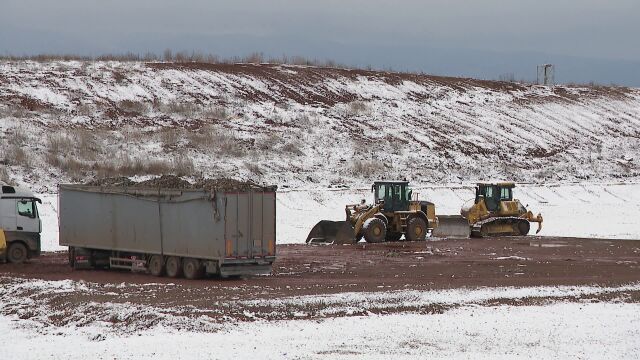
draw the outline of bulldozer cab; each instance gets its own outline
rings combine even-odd
[[[382,208],[383,212],[388,212],[405,211],[409,210],[409,206],[412,193],[407,181],[378,181],[373,184],[372,191],[374,192],[375,204],[384,203]]]
[[[505,201],[513,201],[513,189],[516,185],[512,183],[494,183],[496,184],[479,183],[476,188],[476,195],[475,204],[479,203],[483,198],[488,211],[493,212],[499,211],[500,202]]]

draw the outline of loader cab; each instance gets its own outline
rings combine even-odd
[[[383,212],[407,211],[409,208],[409,203],[411,198],[412,192],[408,185],[408,181],[382,181],[374,183],[372,190],[374,193],[375,201],[376,205],[384,201]]]
[[[501,201],[513,201],[513,189],[516,185],[514,183],[506,182],[504,183],[478,183],[476,189],[476,195],[475,204],[479,203],[481,199],[484,199],[485,205],[490,213],[499,211]]]

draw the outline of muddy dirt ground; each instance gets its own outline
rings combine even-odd
[[[640,282],[640,240],[606,240],[544,237],[517,237],[513,238],[451,239],[437,241],[347,245],[279,245],[278,256],[272,275],[230,279],[210,278],[198,280],[174,279],[121,271],[95,270],[74,271],[68,266],[66,252],[48,253],[23,265],[0,264],[0,285],[9,287],[24,283],[24,279],[62,280],[70,279],[80,286],[74,291],[36,291],[29,287],[18,287],[10,297],[16,304],[3,312],[28,318],[37,316],[30,310],[26,312],[21,297],[44,304],[42,313],[47,322],[64,324],[75,318],[84,321],[112,321],[108,308],[114,303],[137,307],[134,326],[150,326],[157,322],[158,316],[141,315],[150,307],[173,316],[206,316],[214,321],[251,320],[258,316],[266,319],[295,318],[298,311],[310,317],[320,316],[332,306],[323,302],[283,307],[273,300],[293,299],[305,295],[320,295],[350,292],[391,292],[395,290],[418,290],[511,286],[567,285],[589,285],[614,286]],[[409,310],[406,305],[388,306],[376,310],[375,304],[366,311],[385,313],[407,311],[435,312],[444,310],[447,304]],[[632,290],[602,297],[589,297],[587,301],[608,300],[608,296],[632,302],[640,302],[640,292]],[[517,302],[521,305],[547,300],[542,298]],[[505,299],[500,301],[511,304],[513,300]],[[50,313],[59,314],[52,319]]]
[[[72,270],[67,263],[66,252],[47,253],[22,265],[4,264],[0,266],[0,276],[22,277],[52,280],[72,279],[102,284],[117,284],[125,282],[133,284],[156,283],[173,283],[189,288],[219,286],[224,293],[234,293],[238,285],[277,288],[280,296],[342,292],[346,286],[350,291],[372,291],[402,289],[438,289],[464,287],[499,286],[576,285],[585,284],[616,285],[640,281],[640,241],[539,237],[511,237],[513,238],[451,239],[439,241],[369,244],[362,242],[357,245],[279,245],[272,275],[232,279],[211,278],[198,280],[159,278],[146,274],[103,270]]]

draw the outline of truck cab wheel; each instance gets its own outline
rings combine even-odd
[[[409,241],[423,241],[426,239],[427,229],[427,225],[424,219],[417,217],[413,217],[408,221],[406,231],[406,239]]]
[[[25,262],[28,257],[28,251],[26,247],[23,243],[18,242],[14,242],[9,245],[7,251],[7,258],[8,262],[15,264],[19,264]]]
[[[199,279],[202,275],[202,265],[198,259],[192,259],[188,258],[183,261],[183,271],[185,278],[190,279]]]
[[[180,259],[180,258],[172,256],[167,259],[165,267],[166,269],[166,273],[168,277],[176,278],[181,276],[182,274],[182,265]]]
[[[149,260],[148,265],[148,269],[151,275],[156,276],[162,276],[164,273],[164,259],[162,255],[152,255]]]

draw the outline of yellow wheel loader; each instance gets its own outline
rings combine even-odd
[[[355,244],[362,239],[371,243],[400,240],[404,236],[407,241],[424,241],[429,231],[438,226],[438,219],[435,215],[435,204],[426,201],[412,200],[412,192],[407,181],[378,181],[373,184],[374,202],[371,206],[366,204],[364,200],[359,204],[345,206],[346,221],[335,221],[323,220],[316,224],[308,235],[306,242],[313,243]]]
[[[534,222],[538,223],[538,228],[536,234],[541,231],[543,219],[540,213],[536,216],[517,200],[513,198],[513,190],[516,185],[512,182],[500,182],[496,183],[478,183],[476,187],[476,194],[475,199],[462,207],[461,214],[468,222],[470,229],[471,236],[477,237],[490,236],[514,236],[527,235],[530,230],[530,223]]]
[[[6,251],[7,247],[6,244],[6,240],[3,229],[0,228],[0,262],[4,262],[6,257]]]

